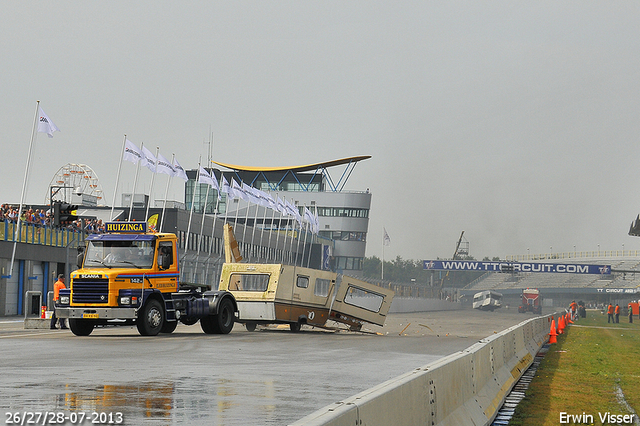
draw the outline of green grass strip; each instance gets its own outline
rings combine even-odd
[[[588,310],[587,315],[565,329],[565,333],[557,337],[557,343],[550,345],[549,351],[541,363],[523,401],[518,405],[514,416],[509,424],[517,426],[537,426],[569,424],[591,424],[598,425],[621,424],[637,425],[640,412],[640,321],[636,315],[633,323],[628,323],[628,317],[621,315],[619,324],[607,323],[607,315],[602,315],[599,310]],[[612,415],[616,416],[629,415],[629,411],[616,395],[619,386],[627,403],[637,413],[630,424],[621,417],[605,417],[603,422],[601,416]]]

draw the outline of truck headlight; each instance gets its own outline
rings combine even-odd
[[[59,304],[64,305],[69,305],[70,301],[69,296],[60,296],[59,299]]]
[[[130,305],[131,303],[131,297],[129,296],[123,296],[121,297],[120,298],[120,305]]]

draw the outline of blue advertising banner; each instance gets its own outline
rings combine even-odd
[[[611,265],[605,265],[582,264],[560,263],[543,263],[521,262],[504,262],[482,261],[423,260],[423,269],[428,270],[472,271],[491,272],[533,272],[556,273],[591,274],[598,274],[607,275],[611,274]]]

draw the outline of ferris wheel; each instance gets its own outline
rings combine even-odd
[[[103,205],[103,192],[95,172],[88,166],[84,164],[79,164],[69,163],[59,169],[53,177],[49,185],[47,194],[45,198],[45,205],[53,201],[71,202],[73,195],[88,195],[94,197],[98,206]]]

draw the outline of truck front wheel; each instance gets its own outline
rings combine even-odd
[[[86,320],[71,318],[69,318],[69,326],[73,334],[77,336],[87,336],[91,334],[94,328],[94,323],[90,320]]]
[[[152,299],[147,301],[140,314],[136,322],[137,328],[140,334],[146,336],[155,336],[161,332],[164,322],[164,314],[161,303],[155,299]]]

